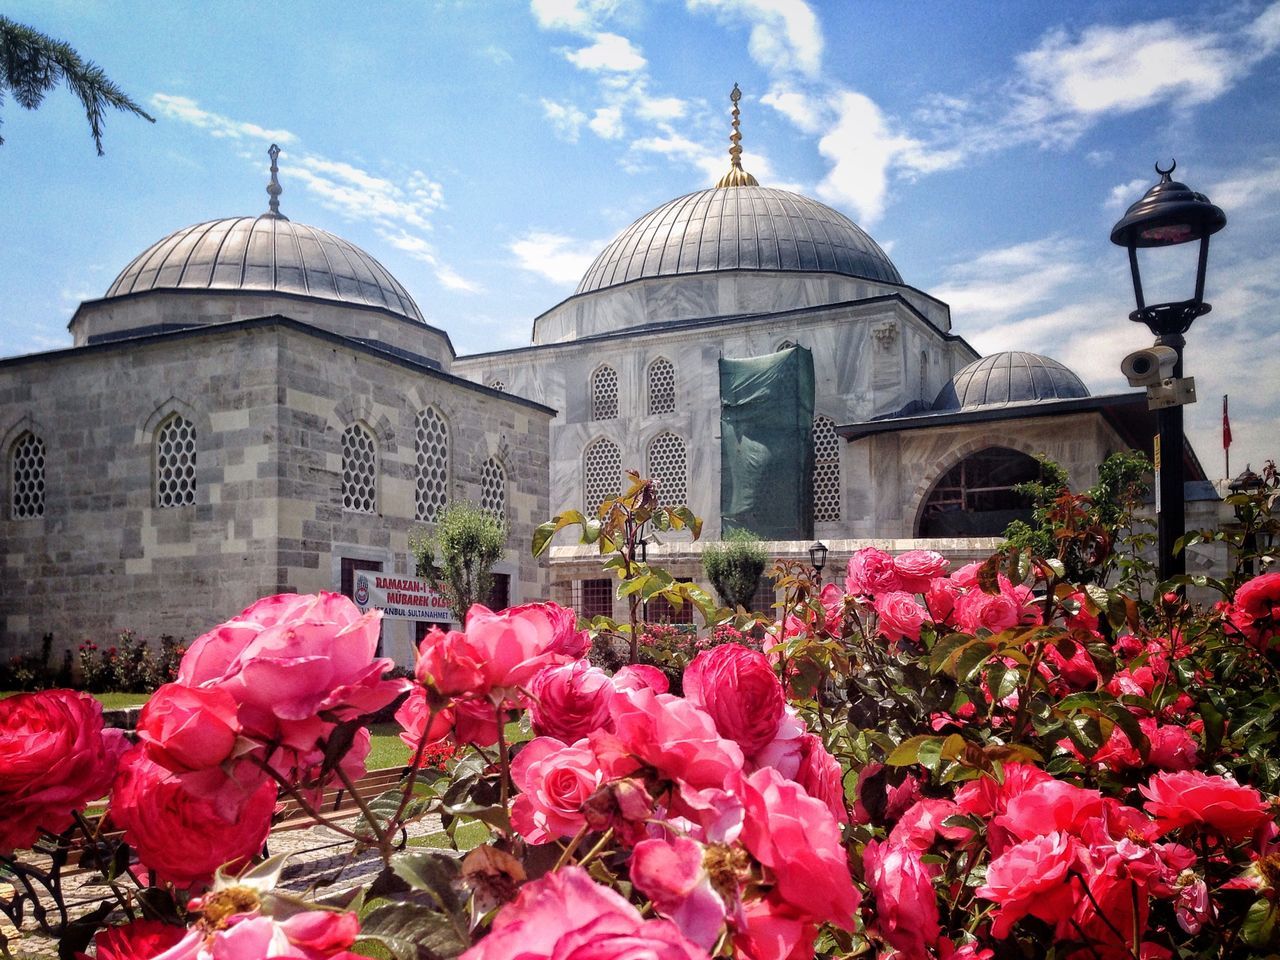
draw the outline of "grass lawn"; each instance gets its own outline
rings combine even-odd
[[[377,770],[392,767],[402,767],[408,765],[410,758],[410,748],[401,741],[398,735],[401,728],[397,722],[387,722],[371,726],[371,750],[365,766],[370,770]]]
[[[143,705],[150,697],[149,693],[131,693],[109,692],[92,694],[105,708],[110,709]],[[0,691],[0,700],[16,695],[20,691]]]

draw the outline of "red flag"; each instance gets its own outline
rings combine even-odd
[[[1228,412],[1228,396],[1224,394],[1223,401],[1222,430],[1222,440],[1224,450],[1229,449],[1232,441],[1232,436]]]

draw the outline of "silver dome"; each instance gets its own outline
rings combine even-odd
[[[106,293],[107,298],[153,290],[275,292],[379,308],[416,321],[425,322],[420,310],[403,286],[374,258],[349,242],[317,228],[268,214],[260,216],[223,219],[196,224],[174,232],[145,250],[122,271]]]
[[[611,242],[590,266],[575,292],[580,295],[642,278],[672,276],[724,270],[749,270],[827,272],[901,285],[902,278],[884,251],[857,225],[842,214],[814,200],[784,190],[757,186],[737,186],[702,190],[671,201],[640,218]]]
[[[1089,396],[1088,389],[1078,376],[1056,360],[1030,352],[1004,352],[981,358],[963,367],[939,393],[933,406],[934,411],[955,410],[1003,404],[1017,404],[1085,397]]]

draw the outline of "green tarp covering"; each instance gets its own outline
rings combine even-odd
[[[764,357],[719,360],[721,411],[721,516],[723,533],[744,529],[765,540],[810,539],[813,535],[812,506],[814,371],[811,351],[802,347],[793,347]]]

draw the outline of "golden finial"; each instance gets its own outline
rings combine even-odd
[[[738,104],[742,96],[739,86],[735,81],[730,97],[733,107],[731,112],[732,126],[730,154],[731,168],[716,184],[717,188],[745,186],[759,186],[758,181],[742,167],[741,159],[742,149],[740,145],[742,137],[740,130],[740,112]]]

